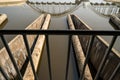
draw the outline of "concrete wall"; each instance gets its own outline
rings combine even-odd
[[[16,6],[24,4],[27,0],[0,0],[0,7],[9,6]]]
[[[90,55],[90,60],[92,63],[95,69],[98,70],[98,66],[99,67],[105,53],[107,49],[109,44],[99,36],[95,37],[95,38]],[[101,78],[103,78],[103,80],[109,80],[110,77],[113,72],[117,66],[118,64],[119,66],[120,60],[120,53],[118,52],[114,49],[111,49],[113,50],[109,53],[111,54],[109,55],[105,64],[100,75]],[[77,17],[76,16],[72,16],[73,22],[75,26],[76,29],[87,30],[92,30],[90,27]],[[79,35],[79,39],[81,43],[84,53],[86,53],[89,41],[90,41],[90,36]],[[120,67],[114,77],[114,80],[119,80],[120,78],[120,73],[119,75],[120,69]]]
[[[17,35],[9,44],[9,46],[11,50],[17,64],[19,68],[20,70],[25,61],[27,56],[27,54],[23,39],[21,35]],[[4,48],[0,50],[0,66],[2,66],[2,67],[5,71],[9,77],[10,78],[14,78],[16,76],[16,72],[9,57],[7,52],[5,48]],[[44,20],[44,15],[41,15],[40,17],[36,19],[33,23],[29,25],[26,29],[40,29],[42,24]],[[32,45],[34,40],[36,37],[36,35],[30,35],[28,36],[27,36],[30,47]],[[4,80],[4,79],[0,73],[0,80]]]
[[[104,1],[113,2],[120,2],[120,0],[106,0]]]
[[[0,25],[4,23],[3,22],[7,19],[7,15],[5,14],[0,14]]]
[[[35,48],[32,54],[33,63],[34,63],[35,72],[37,72],[40,59],[41,59],[42,52],[45,40],[45,35],[39,35],[38,39],[36,43]],[[31,66],[30,61],[29,63],[26,70],[24,75],[23,80],[35,80],[35,79]],[[42,30],[44,30],[48,29],[50,22],[51,18],[50,14],[47,14],[46,18],[45,19],[44,23],[42,27]]]
[[[85,55],[82,48],[81,44],[79,40],[79,37],[77,35],[73,35],[75,36],[72,36],[72,41],[75,53],[77,61],[77,63],[79,70],[81,76],[82,74],[85,61]],[[84,75],[84,80],[93,80],[92,76],[90,72],[89,66],[87,65],[86,64],[86,68],[84,72],[84,73],[83,77]],[[70,15],[68,15],[67,18],[68,25],[71,30],[75,30],[75,27],[72,20]]]

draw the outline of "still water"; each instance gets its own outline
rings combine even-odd
[[[57,30],[61,30],[68,29],[66,18],[66,15],[69,13],[73,13],[80,17],[83,21],[89,25],[92,29],[97,30],[114,30],[113,26],[109,23],[109,17],[103,16],[102,14],[98,14],[90,7],[92,6],[88,4],[90,3],[82,3],[78,5],[77,6],[72,4],[63,6],[62,4],[62,8],[60,8],[63,12],[67,9],[72,8],[72,10],[68,12],[60,14],[56,13],[58,14],[53,16],[52,17],[50,25],[50,28],[48,29]],[[8,19],[1,27],[0,25],[0,29],[25,29],[26,25],[27,26],[41,14],[43,13],[40,10],[39,12],[38,6],[36,9],[37,4],[33,5],[33,7],[28,6],[30,5],[24,4],[24,5],[18,6],[4,7],[0,7],[0,13],[5,13],[8,15]],[[53,35],[55,36],[50,35],[49,37],[50,51],[51,63],[53,80],[61,80],[65,79],[65,74],[67,58],[68,46],[68,36],[61,36]],[[39,79],[44,80],[49,80],[49,75],[47,61],[47,57],[46,46],[45,46],[43,51],[42,58],[40,62],[40,65],[38,71]],[[78,77],[74,60],[75,59],[71,56],[70,62],[69,66],[70,65],[68,76],[68,80],[78,80]],[[120,42],[119,41],[120,38],[118,38],[116,43],[115,44],[115,48],[118,50],[120,50],[119,47]],[[49,5],[48,4],[49,8],[51,7],[52,10],[58,10],[58,5]],[[90,2],[97,2],[99,3],[103,1],[101,0],[90,0]],[[109,42],[111,41],[111,37],[105,37],[103,38]],[[61,1],[71,2],[75,3],[75,0],[63,0]],[[7,38],[8,42],[12,39],[10,36],[5,37]],[[47,6],[47,5],[42,5],[45,11]],[[38,1],[40,2],[42,0],[35,0],[33,1]],[[56,2],[61,2],[60,0],[56,0]],[[46,2],[48,1],[46,0],[45,0]],[[71,55],[73,55],[72,52]],[[32,1],[34,0],[29,0]],[[1,42],[0,44],[2,45]],[[52,3],[52,0],[51,1]],[[69,8],[66,8],[67,7]]]

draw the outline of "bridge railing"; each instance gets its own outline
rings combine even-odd
[[[117,39],[117,36],[120,36],[120,32],[119,30],[113,31],[104,31],[96,30],[98,31],[94,30],[89,31],[85,30],[87,31],[79,30],[0,30],[0,36],[3,43],[6,49],[13,64],[19,78],[19,80],[23,80],[23,78],[14,58],[7,42],[4,36],[7,35],[22,35],[23,37],[24,42],[26,47],[27,53],[28,51],[28,56],[32,66],[32,70],[34,73],[35,80],[39,80],[37,79],[37,75],[34,69],[34,65],[31,55],[31,49],[29,48],[28,41],[26,36],[29,35],[45,35],[46,39],[47,48],[48,56],[49,69],[50,79],[52,80],[51,69],[50,59],[49,48],[48,36],[51,35],[67,35],[71,36],[76,35],[87,35],[94,36],[91,39],[91,40],[88,47],[87,53],[90,53],[93,42],[95,38],[94,39],[95,35],[112,36],[114,36],[111,43],[106,52],[107,54],[107,56],[110,52],[114,44],[116,39]],[[6,80],[9,80],[9,78],[7,74],[6,74],[4,70],[1,66],[0,64],[0,71]],[[112,79],[116,73],[117,71],[120,67],[120,62],[119,64],[114,71],[110,79]],[[90,55],[86,55],[86,60],[84,64],[85,67],[87,63],[89,59],[89,57]],[[101,74],[99,74],[99,71],[98,69],[98,74],[96,75],[97,77]],[[84,68],[83,70],[82,78],[84,74]],[[102,64],[99,66],[103,67],[104,65]],[[68,65],[69,60],[67,63]],[[95,78],[94,80],[96,80]],[[105,59],[106,61],[106,58]]]

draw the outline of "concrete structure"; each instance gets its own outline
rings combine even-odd
[[[80,42],[78,36],[72,36],[72,40],[73,46],[74,47],[77,60],[77,62],[80,74],[82,74],[83,68],[85,61],[85,54],[84,53]],[[92,76],[90,72],[90,70],[87,64],[85,71],[84,78],[84,80],[93,80]],[[75,30],[75,27],[72,20],[70,15],[68,15],[68,21],[69,27],[71,30]]]
[[[72,2],[68,1],[70,2],[46,2],[42,1],[44,2],[36,1],[37,2],[33,1],[30,1],[28,0],[26,3],[33,9],[38,12],[41,13],[47,13],[53,15],[51,16],[56,16],[60,15],[58,16],[63,15],[69,13],[70,13],[75,10],[76,10],[76,9],[81,2],[82,0],[76,0]],[[87,0],[85,0],[82,1],[86,1]]]
[[[0,7],[7,6],[13,6],[20,5],[24,4],[27,0],[0,0]]]
[[[35,48],[32,54],[32,57],[35,68],[36,73],[37,71],[39,62],[41,58],[43,46],[44,46],[45,39],[45,35],[40,35],[38,38],[38,40],[36,44]],[[31,64],[29,63],[24,75],[23,80],[35,80],[34,75],[32,71]],[[48,29],[50,22],[51,16],[48,14],[46,17],[45,21],[42,27],[43,31],[44,30]]]
[[[114,15],[114,14],[110,16],[110,21],[114,24],[116,25],[116,29],[119,30],[120,30],[120,15]]]
[[[120,2],[120,0],[106,0],[104,1],[113,2]]]
[[[4,3],[11,2],[17,2],[28,1],[26,0],[0,0],[0,3]]]
[[[0,25],[7,19],[7,15],[5,14],[0,14]]]
[[[27,57],[27,53],[25,45],[23,39],[22,35],[17,35],[9,44],[9,46],[12,52],[14,58],[19,69],[19,71],[22,67]],[[2,48],[0,51],[0,65],[5,71],[10,79],[12,79],[16,77],[16,73],[17,74],[11,61],[5,48]],[[40,29],[42,26],[45,16],[43,13],[39,18],[38,18],[25,29]],[[30,47],[31,47],[33,43],[35,38],[36,38],[36,35],[27,35],[28,42]],[[4,80],[4,79],[1,74],[0,72],[0,80]],[[40,44],[39,45],[39,46],[44,43],[40,42],[42,43]],[[43,50],[41,49],[39,50],[37,51],[39,51]],[[43,42],[44,42],[43,40],[45,39],[42,39]],[[38,47],[37,49],[39,49]],[[36,56],[37,58],[37,55]],[[34,61],[34,58],[33,59]],[[36,61],[36,58],[35,59]]]
[[[114,80],[119,80],[120,74],[119,75],[120,68],[118,68],[120,65],[120,53],[116,50],[113,48],[112,49],[107,57],[107,60],[105,62],[105,66],[104,64],[101,72],[100,70],[100,77],[104,80],[112,80],[111,78],[111,74],[112,76],[115,71],[114,77]],[[99,36],[96,36],[94,40],[92,48],[90,54],[89,52],[90,56],[90,60],[92,64],[96,70],[97,72],[99,69],[100,65],[103,60],[103,57],[107,56],[106,55],[106,50],[109,48],[107,47],[111,44],[109,44],[103,39]],[[86,30],[92,30],[88,25],[79,18],[78,17],[73,15],[72,18],[73,22],[75,26],[75,29]],[[84,36],[86,35],[79,35],[79,39],[83,50],[84,52],[85,53],[86,53],[88,48],[88,44],[90,40],[90,36],[88,35]]]

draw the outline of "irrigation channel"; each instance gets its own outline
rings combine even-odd
[[[88,2],[83,2],[79,4],[72,4],[72,2],[75,3],[74,1],[68,2],[69,4],[66,3],[62,4],[58,2],[58,4],[52,3],[54,4],[47,4],[47,2],[39,3],[35,3],[33,0],[32,5],[30,1],[28,4],[24,4],[20,6],[0,7],[0,13],[4,13],[7,14],[8,18],[5,23],[3,23],[0,27],[0,29],[6,30],[7,29],[24,29],[39,16],[43,13],[50,13],[52,16],[49,28],[49,30],[64,30],[68,29],[68,25],[66,20],[67,14],[75,14],[78,16],[87,24],[93,29],[96,30],[115,30],[113,26],[109,22],[109,16],[106,16],[96,11],[97,9],[97,7],[94,8],[94,5],[90,5],[90,3]],[[49,35],[50,56],[51,60],[51,64],[52,76],[53,80],[64,80],[65,78],[66,66],[69,41],[69,36],[57,35]],[[38,77],[39,79],[44,80],[49,80],[49,74],[47,58],[46,45],[45,45],[43,49],[42,57],[39,64],[38,72],[37,72],[39,76]],[[78,80],[78,76],[79,76],[77,72],[75,60],[73,56],[74,56],[74,52],[71,45],[71,51],[70,56],[68,76],[68,80]],[[120,38],[117,38],[117,40],[114,46],[119,52],[120,48],[120,42],[119,40]],[[111,37],[109,36],[103,36],[103,37],[108,43],[111,41]],[[7,35],[5,36],[8,42],[12,40],[14,36],[7,36]],[[1,42],[0,41],[1,48],[3,47]],[[99,6],[98,6],[99,8],[101,7]],[[118,11],[118,6],[117,9]],[[107,7],[109,7],[108,5]]]

